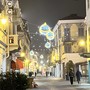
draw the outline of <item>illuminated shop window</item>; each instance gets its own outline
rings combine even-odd
[[[14,42],[14,37],[9,37],[9,44],[13,44]]]

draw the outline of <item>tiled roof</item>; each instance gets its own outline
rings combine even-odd
[[[77,14],[72,14],[70,15],[62,18],[59,20],[69,20],[80,19],[84,19],[85,17],[78,16]]]

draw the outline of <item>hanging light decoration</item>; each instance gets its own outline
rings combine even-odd
[[[45,62],[41,61],[39,62],[42,64]]]
[[[42,55],[40,55],[40,59],[43,59],[45,57]]]
[[[46,21],[45,23],[41,25],[39,29],[39,33],[42,35],[46,35],[51,29],[47,24]]]
[[[33,54],[34,56],[34,51],[32,49],[30,52],[31,57]]]
[[[51,43],[50,42],[46,42],[45,46],[46,48],[50,48],[51,47]]]
[[[53,32],[51,31],[50,31],[46,34],[46,38],[49,40],[53,40],[55,36]]]

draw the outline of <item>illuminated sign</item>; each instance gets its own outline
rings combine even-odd
[[[14,37],[9,37],[9,44],[14,44]]]

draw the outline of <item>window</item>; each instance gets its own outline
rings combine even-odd
[[[64,46],[65,52],[66,53],[71,53],[71,44],[67,44]]]
[[[65,41],[69,41],[70,39],[70,29],[69,28],[65,28],[64,31],[64,39]]]
[[[9,44],[14,44],[14,37],[9,37]]]
[[[84,36],[84,28],[79,28],[78,31],[78,36]]]

